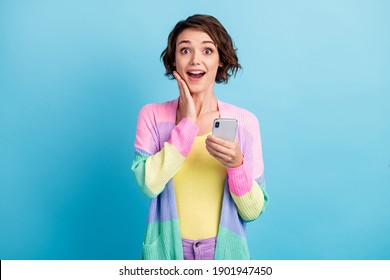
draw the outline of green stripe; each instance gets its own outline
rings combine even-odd
[[[157,195],[150,191],[149,187],[146,185],[145,176],[145,169],[146,159],[150,156],[146,154],[136,153],[135,154],[132,166],[131,168],[138,184],[142,191],[147,197],[152,198],[157,197],[155,196]]]
[[[181,236],[180,235],[179,224],[177,219],[161,222],[153,222],[148,225],[145,240],[143,246],[142,255],[142,259],[151,260],[183,260],[183,253]]]
[[[250,259],[250,255],[249,250],[247,243],[246,238],[239,235],[230,230],[225,227],[220,226],[217,240],[215,256],[214,255],[215,260],[246,260]]]

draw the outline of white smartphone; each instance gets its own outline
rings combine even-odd
[[[225,140],[227,141],[234,142],[236,133],[237,125],[237,121],[236,119],[222,118],[217,118],[219,119],[215,119],[213,124],[212,135]]]

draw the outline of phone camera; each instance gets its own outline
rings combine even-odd
[[[216,122],[215,125],[216,128],[218,128],[220,124],[219,122]]]

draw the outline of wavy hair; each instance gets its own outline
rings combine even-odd
[[[227,83],[229,79],[232,75],[236,77],[236,73],[242,68],[238,61],[235,47],[232,39],[224,27],[215,17],[208,15],[195,14],[195,15],[189,17],[185,20],[179,21],[170,33],[168,37],[168,41],[166,49],[162,52],[160,57],[164,64],[166,71],[165,75],[170,79],[174,79],[173,72],[177,69],[174,65],[176,48],[176,41],[180,33],[189,28],[200,30],[208,34],[214,42],[218,50],[220,61],[222,65],[218,68],[215,83]]]

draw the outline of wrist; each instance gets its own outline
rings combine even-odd
[[[243,155],[241,155],[240,159],[235,166],[235,168],[240,167],[243,163],[243,158],[244,160]]]

